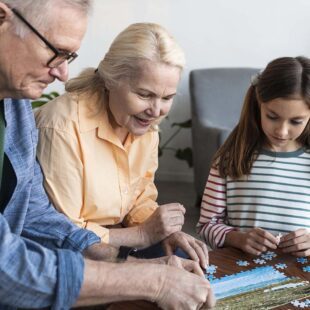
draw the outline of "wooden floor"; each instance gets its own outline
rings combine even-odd
[[[196,194],[192,183],[179,182],[161,181],[156,181],[157,188],[159,193],[158,199],[158,203],[161,204],[176,202],[183,204],[186,209],[185,219],[185,223],[183,227],[183,231],[197,237],[195,227],[198,221],[199,217],[199,207],[195,207],[196,201]]]

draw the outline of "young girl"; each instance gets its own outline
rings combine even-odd
[[[239,122],[223,145],[216,153],[203,196],[200,218],[197,227],[199,233],[206,243],[213,248],[231,246],[255,255],[259,255],[263,252],[272,249],[281,248],[283,252],[298,256],[310,256],[310,101],[310,59],[303,57],[285,57],[276,59],[269,63],[265,70],[254,78],[247,92]]]

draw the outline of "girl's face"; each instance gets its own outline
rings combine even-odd
[[[294,151],[301,147],[301,146],[296,140],[302,133],[309,121],[310,115],[310,109],[303,99],[289,99],[277,98],[260,104],[261,120],[261,126],[266,138],[265,147],[271,147],[272,151],[285,152]]]
[[[138,136],[145,134],[149,130],[151,125],[158,123],[159,119],[167,115],[171,107],[173,99],[176,93],[178,84],[180,77],[180,69],[175,67],[148,61],[142,63],[141,68],[136,77],[131,80],[122,81],[119,85],[109,90],[109,107],[112,117],[112,125],[120,139],[123,143],[129,132]]]

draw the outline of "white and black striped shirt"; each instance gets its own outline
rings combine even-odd
[[[226,233],[236,228],[245,231],[255,227],[260,227],[276,235],[280,233],[284,234],[302,228],[310,229],[310,152],[301,149],[294,152],[285,152],[277,153],[265,150],[260,153],[251,170],[250,174],[234,180],[228,177],[224,179],[220,177],[217,170],[211,169],[203,198],[200,217],[197,227],[198,231],[207,244],[213,248],[223,246]]]

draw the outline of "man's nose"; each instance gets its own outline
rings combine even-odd
[[[51,68],[49,73],[54,77],[59,80],[63,82],[67,81],[68,77],[68,62],[66,61],[64,62],[58,66],[54,68]]]

